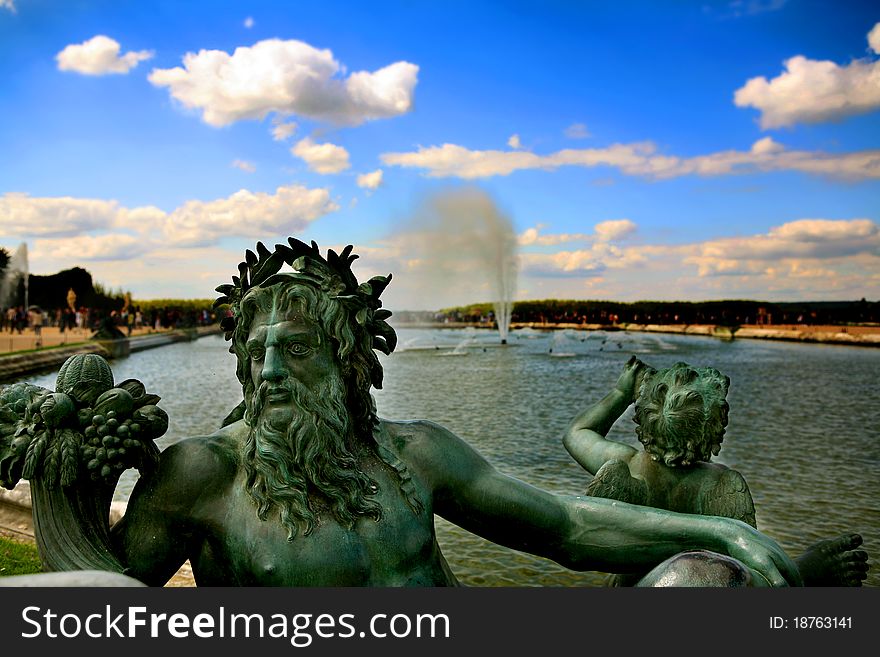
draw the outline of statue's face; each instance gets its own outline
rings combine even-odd
[[[259,312],[253,317],[246,345],[250,361],[250,374],[256,390],[265,382],[268,386],[265,412],[282,413],[290,409],[292,396],[289,381],[296,380],[312,390],[317,390],[322,382],[337,368],[329,342],[319,325],[296,312],[286,314],[274,310],[267,312]]]

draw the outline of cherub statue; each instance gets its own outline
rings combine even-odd
[[[564,446],[575,460],[594,476],[586,491],[587,495],[685,513],[734,518],[757,528],[754,503],[748,485],[740,472],[709,460],[719,454],[728,420],[729,405],[726,400],[730,379],[712,367],[694,368],[681,362],[659,372],[633,356],[626,364],[614,388],[600,401],[579,414],[571,423],[563,440]],[[795,561],[806,586],[860,586],[868,573],[867,552],[858,548],[863,540],[857,533],[817,542]],[[643,446],[643,451],[605,437],[613,425],[633,402],[635,406],[636,435]],[[611,584],[619,586],[631,585],[641,577],[637,574],[612,576]]]

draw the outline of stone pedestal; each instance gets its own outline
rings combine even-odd
[[[106,340],[96,340],[107,352],[110,358],[114,359],[129,356],[131,352],[131,344],[129,339],[121,338],[122,339]]]

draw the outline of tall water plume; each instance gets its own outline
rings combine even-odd
[[[5,271],[0,279],[0,308],[5,308],[23,303],[26,309],[28,304],[28,293],[29,273],[27,247],[26,243],[22,243],[8,261]],[[23,281],[24,299],[20,301],[19,290]]]
[[[488,294],[491,298],[501,340],[505,344],[509,329],[517,279],[517,239],[510,219],[500,211],[491,197],[484,191],[474,188],[457,188],[428,196],[402,230],[407,246],[411,251],[413,265],[407,275],[419,277],[419,286],[427,294],[442,290],[448,298],[449,290],[454,290],[460,304],[466,302],[467,296],[475,297]]]

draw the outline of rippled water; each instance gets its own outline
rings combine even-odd
[[[880,500],[877,410],[880,405],[880,349],[749,340],[723,341],[712,338],[631,333],[514,331],[506,348],[499,345],[497,335],[483,331],[401,329],[399,350],[383,360],[386,386],[375,394],[381,416],[391,419],[425,418],[438,422],[463,437],[500,470],[552,492],[581,494],[590,478],[566,453],[560,442],[567,423],[579,410],[601,398],[613,385],[624,362],[633,353],[658,368],[682,361],[698,366],[714,366],[732,378],[730,423],[718,461],[743,472],[756,502],[758,527],[795,555],[816,540],[858,530],[874,559],[880,549]],[[137,353],[112,363],[115,379],[140,378],[150,391],[160,395],[172,422],[161,447],[184,436],[211,433],[240,398],[232,357],[220,335]],[[438,538],[451,567],[464,584],[492,586],[594,586],[603,582],[599,573],[572,573],[546,560],[496,546],[437,518]],[[629,410],[613,428],[610,436],[638,447]],[[116,498],[126,499],[136,475],[129,470],[120,483]],[[28,378],[42,386],[54,387],[55,374]],[[870,574],[867,585],[880,585],[876,567]]]

